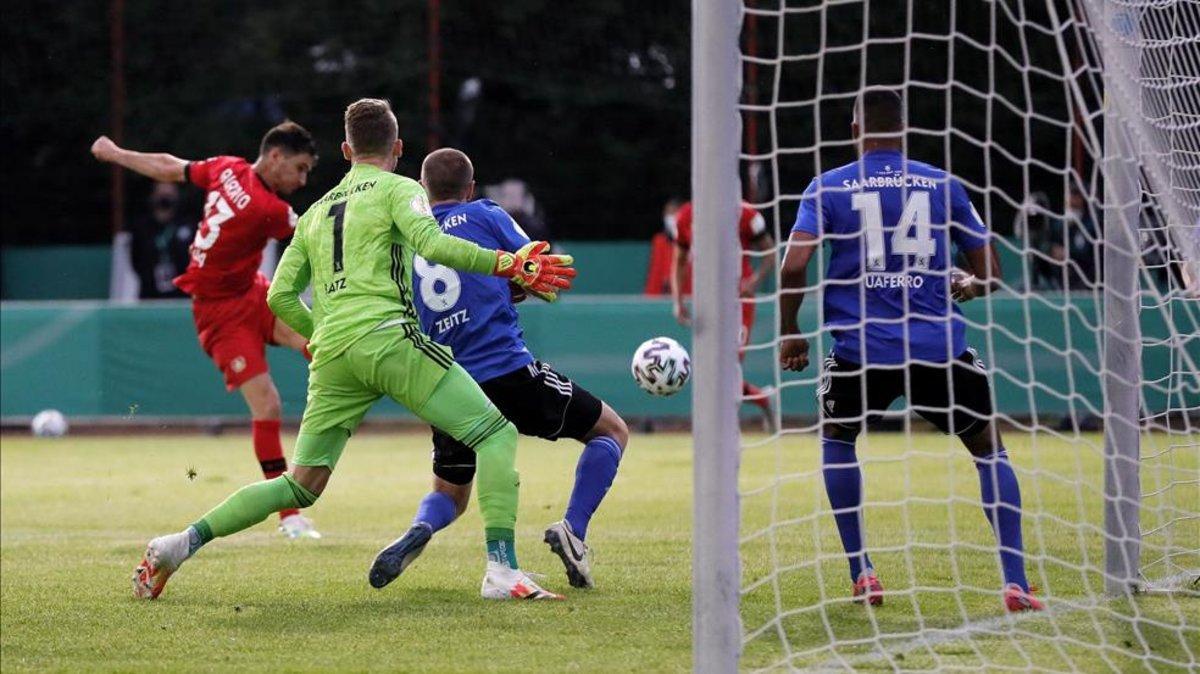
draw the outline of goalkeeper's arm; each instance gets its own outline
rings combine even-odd
[[[443,233],[432,216],[418,214],[414,218],[400,211],[394,215],[396,222],[420,256],[431,262],[470,272],[507,278],[521,287],[530,290],[549,301],[555,299],[557,291],[569,289],[576,272],[572,267],[572,256],[548,254],[549,244],[545,242],[531,242],[515,252],[487,249],[467,240]]]
[[[809,346],[807,340],[799,336],[798,314],[807,290],[808,265],[818,244],[817,236],[804,232],[797,231],[792,233],[781,269],[781,292],[779,301],[781,316],[781,327],[782,341],[780,351],[780,363],[784,370],[800,371],[807,367]]]
[[[146,153],[127,150],[119,146],[106,136],[100,136],[92,145],[91,152],[100,161],[116,164],[157,181],[166,182],[182,182],[186,181],[185,168],[188,162],[180,158],[167,153]]]
[[[306,252],[304,240],[299,226],[291,243],[284,252],[278,265],[268,291],[267,302],[273,313],[282,321],[306,339],[311,340],[314,328],[311,312],[300,298],[300,294],[308,287],[311,279],[311,266]]]

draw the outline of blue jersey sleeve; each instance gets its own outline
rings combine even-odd
[[[529,237],[508,213],[497,207],[492,211],[492,218],[493,228],[501,247],[508,252],[514,252],[530,242]]]
[[[978,249],[988,243],[988,230],[970,200],[968,193],[961,183],[955,179],[949,181],[951,205],[951,238],[960,250],[967,251]]]
[[[819,193],[820,183],[819,178],[814,178],[803,193],[798,214],[792,233],[803,232],[818,238],[821,234],[823,210]]]

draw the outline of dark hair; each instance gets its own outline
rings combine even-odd
[[[473,166],[469,158],[461,151],[451,148],[443,148],[430,153],[424,160],[421,171],[422,181],[432,202],[459,199],[474,178]]]
[[[363,98],[349,105],[344,115],[346,137],[354,153],[359,155],[376,156],[387,154],[398,135],[398,125],[389,103],[383,99]]]
[[[317,154],[315,143],[311,133],[296,122],[287,120],[268,130],[260,143],[260,155],[265,155],[271,148],[278,148],[288,154],[309,154],[315,158]]]
[[[857,105],[858,121],[861,132],[865,134],[880,133],[897,133],[903,131],[904,123],[903,103],[899,94],[891,90],[867,90],[860,95]]]

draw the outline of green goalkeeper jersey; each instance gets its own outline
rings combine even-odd
[[[349,345],[382,325],[403,322],[418,323],[409,287],[411,259],[415,253],[432,262],[475,273],[490,274],[495,266],[495,252],[459,238],[443,234],[431,212],[424,189],[417,182],[368,164],[356,163],[338,185],[313,204],[297,222],[294,237],[280,260],[268,293],[268,303],[277,317],[309,340],[314,369],[340,355]],[[298,297],[310,283],[313,289],[311,311]]]

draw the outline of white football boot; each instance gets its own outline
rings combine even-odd
[[[505,565],[489,560],[481,590],[482,597],[486,599],[505,600],[515,599],[532,600],[564,600],[564,596],[545,590],[538,585],[524,572],[518,569],[512,569]]]
[[[544,536],[544,542],[548,544],[553,552],[562,560],[571,586],[577,588],[590,588],[594,587],[588,558],[589,548],[583,541],[576,536],[566,520],[562,520],[549,526],[546,530]]]
[[[143,599],[155,599],[161,594],[168,579],[188,557],[188,536],[187,531],[158,537],[150,541],[142,559],[134,571],[132,581],[134,596]]]
[[[319,539],[323,536],[315,529],[314,523],[309,519],[300,514],[292,514],[280,520],[279,529],[288,539],[300,539],[304,538],[313,539]]]

